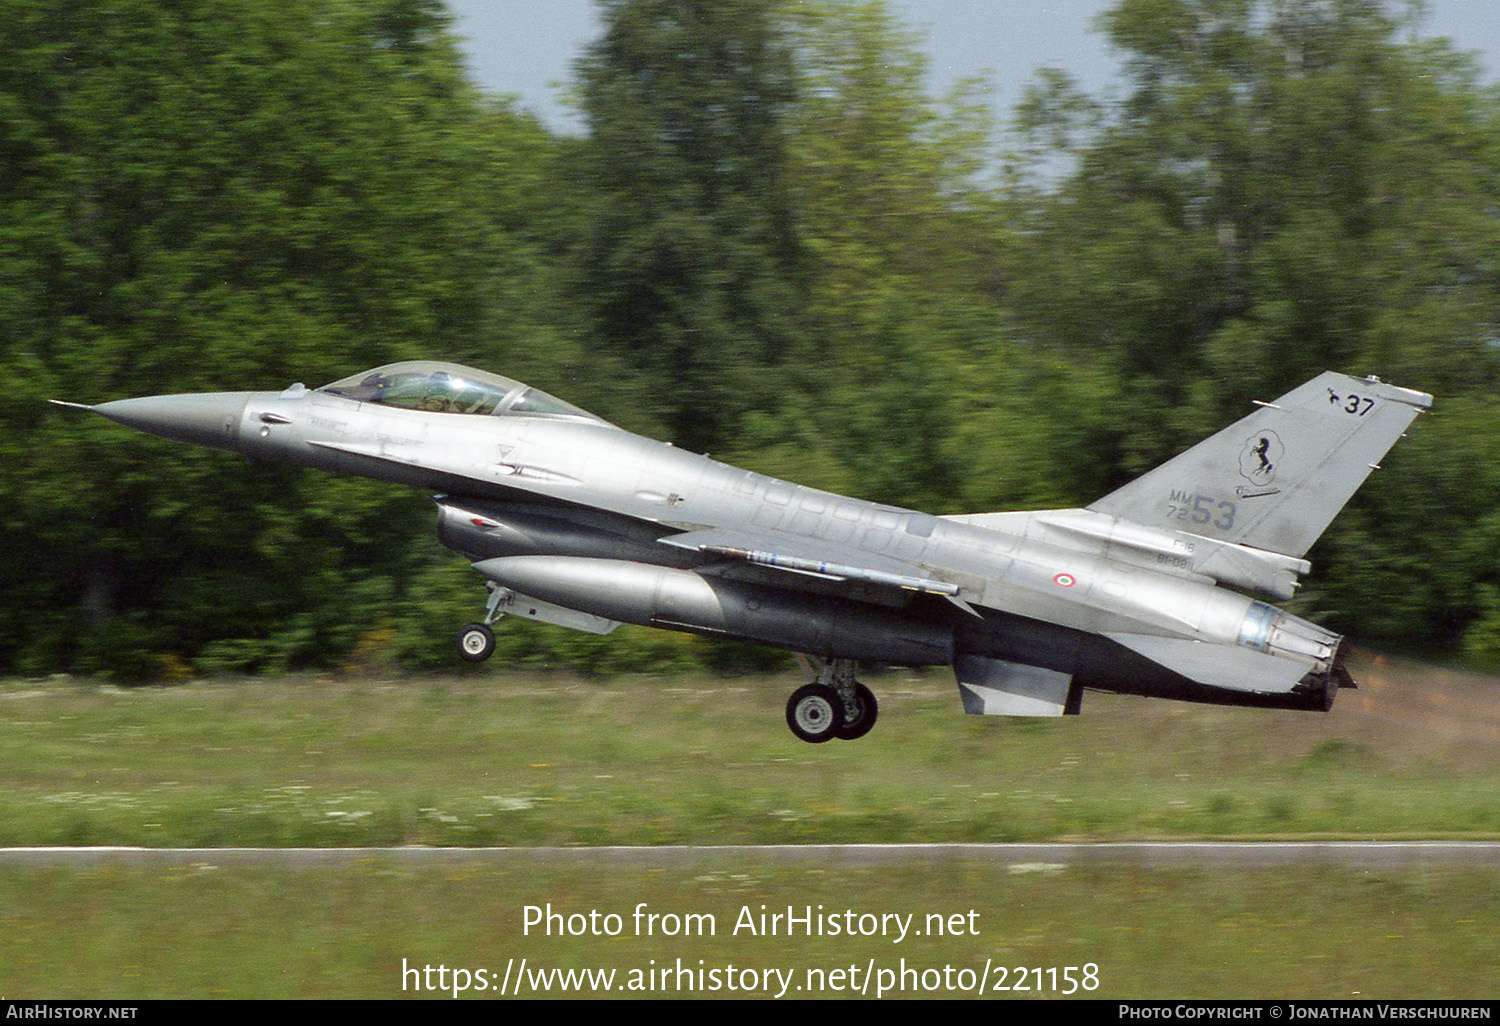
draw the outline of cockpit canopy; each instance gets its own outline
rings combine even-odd
[[[347,377],[322,387],[318,391],[362,402],[423,411],[484,415],[531,415],[580,418],[603,423],[602,419],[539,390],[502,376],[453,364],[430,361],[410,361],[388,365]]]

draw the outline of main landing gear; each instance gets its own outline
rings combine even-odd
[[[817,680],[798,689],[790,696],[786,709],[787,723],[793,734],[805,742],[820,743],[836,738],[852,740],[862,737],[874,727],[878,713],[878,705],[872,692],[863,684],[854,679],[855,661],[848,659],[821,659],[814,657],[801,657],[804,668],[817,668]]]

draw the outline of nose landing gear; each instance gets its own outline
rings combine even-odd
[[[486,582],[490,593],[485,618],[482,623],[471,623],[464,626],[457,635],[458,654],[466,661],[478,663],[487,660],[495,649],[495,640],[493,632],[489,626],[503,615],[498,609],[512,593],[491,582]]]
[[[486,624],[472,623],[463,627],[458,634],[457,641],[459,655],[464,660],[475,663],[485,661],[494,652],[495,640],[492,630]]]

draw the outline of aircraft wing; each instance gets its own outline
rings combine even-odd
[[[907,591],[941,595],[956,600],[960,589],[957,585],[937,579],[922,567],[886,556],[831,542],[770,530],[735,527],[717,527],[671,535],[661,539],[664,543],[737,562],[773,568],[791,575],[802,575],[827,580],[857,582]]]

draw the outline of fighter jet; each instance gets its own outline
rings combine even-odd
[[[454,364],[420,361],[381,366],[315,389],[152,396],[84,407],[116,422],[171,439],[433,491],[441,542],[470,561],[489,589],[485,616],[458,632],[459,656],[481,662],[495,648],[491,625],[507,614],[602,634],[627,623],[758,642],[800,653],[812,681],[790,694],[785,719],[796,737],[813,743],[863,737],[877,721],[877,699],[855,675],[860,664],[951,665],[966,713],[1025,716],[1077,714],[1085,689],[1233,705],[1328,710],[1339,687],[1353,687],[1342,638],[1265,601],[1290,599],[1310,565],[1303,556],[1431,397],[1423,393],[1331,372],[1316,377],[1086,508],[941,516],[850,498],[746,471],[637,435],[519,381]]]

